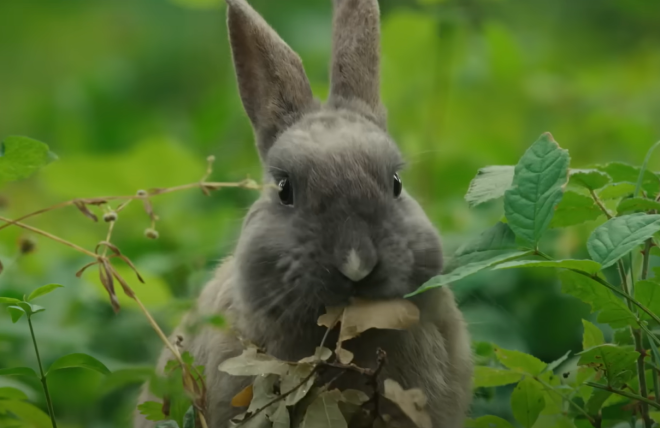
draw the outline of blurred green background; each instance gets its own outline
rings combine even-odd
[[[492,224],[503,214],[498,202],[470,211],[462,198],[472,177],[481,166],[515,164],[526,148],[544,131],[551,131],[558,142],[570,150],[573,168],[614,160],[640,164],[649,146],[660,136],[660,3],[643,0],[416,0],[382,0],[382,95],[389,112],[389,128],[410,163],[403,181],[442,232],[447,253]],[[217,156],[213,181],[237,181],[261,173],[249,123],[240,105],[228,48],[223,4],[217,0],[0,0],[0,137],[23,134],[46,142],[60,158],[31,179],[1,188],[2,216],[14,217],[66,199],[133,193],[138,189],[179,185],[200,180],[208,154]],[[0,232],[0,257],[6,268],[0,279],[0,296],[20,296],[45,283],[58,282],[67,286],[40,302],[49,309],[35,318],[35,329],[46,365],[67,352],[89,352],[114,370],[152,365],[162,345],[136,308],[123,297],[123,310],[115,317],[94,272],[75,278],[73,273],[88,260],[69,249],[38,238],[36,252],[19,256],[16,242],[30,235],[11,227]],[[243,215],[256,194],[248,190],[224,190],[208,198],[195,190],[154,198],[160,239],[154,242],[143,237],[150,220],[136,203],[120,215],[114,241],[145,275],[147,285],[131,282],[164,327],[171,329],[203,285],[217,261],[232,250]],[[561,294],[552,273],[515,270],[485,273],[463,281],[454,287],[475,339],[533,353],[546,362],[570,350],[580,351],[581,317],[588,317],[588,306]],[[95,373],[72,369],[49,377],[56,411],[63,427],[127,427],[138,385],[114,386]],[[302,57],[316,96],[327,96],[331,27],[331,0],[252,0],[253,5]],[[29,222],[90,249],[105,236],[105,223],[94,224],[74,209],[63,209]],[[7,315],[0,317],[0,367],[36,365],[26,323],[11,324]],[[592,227],[581,226],[555,233],[551,245],[556,255],[586,256],[580,240]],[[478,399],[473,412],[509,415],[506,390],[490,400]],[[18,386],[43,406],[39,385],[0,377],[0,386]]]

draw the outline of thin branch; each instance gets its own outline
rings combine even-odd
[[[574,407],[577,411],[585,416],[593,426],[596,426],[596,421],[586,410],[576,403],[571,399],[555,389],[553,387],[537,377],[533,378],[540,383],[548,390],[553,392],[559,396],[565,401]]]
[[[596,204],[606,216],[609,219],[613,218],[612,214],[609,211],[595,193],[594,190],[590,189],[590,193],[592,198]]]
[[[592,382],[586,382],[585,385],[598,389],[604,390],[619,395],[626,397],[630,399],[642,402],[646,404],[657,409],[660,409],[660,404],[657,403],[649,399],[637,394],[631,393],[605,385],[600,384]]]

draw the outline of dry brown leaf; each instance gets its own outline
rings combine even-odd
[[[432,428],[432,424],[430,416],[425,409],[427,402],[427,398],[421,389],[417,388],[413,388],[408,390],[404,390],[399,383],[391,379],[386,379],[384,383],[384,396],[389,400],[396,404],[410,420],[416,424],[420,428]]]
[[[338,343],[338,346],[335,352],[340,363],[345,364],[350,364],[354,357],[353,353],[345,349],[340,347],[340,343]]]
[[[365,331],[371,328],[404,330],[419,322],[420,312],[416,305],[408,300],[403,299],[399,299],[379,301],[368,301],[359,299],[355,299],[352,305],[345,308],[341,320],[340,340],[345,341],[353,338]]]
[[[233,397],[230,404],[234,407],[245,407],[249,406],[250,402],[252,401],[253,395],[253,388],[252,384],[250,384]]]
[[[76,200],[72,202],[74,203],[74,204],[78,209],[80,211],[86,216],[96,222],[98,221],[98,219],[96,215],[89,210],[84,202],[80,200]]]
[[[331,329],[335,326],[340,319],[340,317],[344,311],[344,307],[326,307],[326,313],[320,316],[317,322],[319,326],[324,326]]]
[[[251,376],[269,374],[285,375],[289,369],[289,365],[285,362],[279,360],[269,355],[259,352],[255,347],[249,347],[239,356],[226,360],[219,366],[219,370],[235,376]]]

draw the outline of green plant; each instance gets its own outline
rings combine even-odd
[[[660,271],[651,276],[651,258],[660,255],[655,240],[660,228],[660,176],[646,169],[649,158],[660,142],[651,147],[641,168],[616,162],[587,169],[570,169],[568,151],[561,148],[549,133],[544,133],[527,151],[516,166],[494,166],[481,169],[471,184],[465,199],[473,206],[503,197],[505,217],[502,221],[458,249],[449,260],[445,272],[422,285],[414,294],[445,285],[486,269],[556,268],[564,292],[590,305],[592,312],[598,312],[597,321],[614,328],[614,343],[605,343],[603,331],[584,319],[583,351],[576,356],[576,369],[563,371],[564,377],[553,372],[569,358],[568,353],[557,361],[547,364],[530,355],[486,344],[478,344],[476,351],[481,364],[475,369],[474,386],[478,389],[517,384],[511,396],[513,417],[524,427],[578,426],[586,421],[594,427],[609,426],[618,421],[641,419],[646,428],[651,428],[660,414],[660,398],[658,390],[660,367],[659,339],[656,331],[660,324]],[[550,229],[578,225],[595,221],[599,222],[585,244],[591,259],[554,259],[541,250],[543,239]],[[485,416],[468,422],[471,427],[511,427],[509,422],[494,416]]]

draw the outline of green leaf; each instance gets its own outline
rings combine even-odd
[[[154,374],[154,369],[151,367],[134,367],[132,368],[122,369],[114,371],[105,378],[101,386],[102,392],[106,394],[117,389],[130,385],[138,384],[142,384],[150,379]]]
[[[307,409],[302,423],[301,428],[347,428],[347,423],[339,408],[339,402],[341,399],[341,393],[336,388],[334,390],[323,392],[313,401]]]
[[[608,174],[612,178],[613,182],[624,182],[637,183],[640,174],[642,174],[642,188],[648,192],[655,194],[660,188],[660,183],[655,175],[646,169],[643,173],[641,168],[619,162],[614,162],[604,165],[597,165],[596,168]]]
[[[28,296],[27,300],[30,301],[38,297],[40,297],[49,293],[53,291],[58,288],[63,288],[63,286],[59,284],[50,284],[43,286],[36,289]]]
[[[7,309],[11,317],[13,323],[16,323],[25,313],[25,312],[21,307],[15,306],[8,306]]]
[[[566,191],[561,201],[557,207],[555,213],[549,227],[556,228],[569,227],[598,219],[603,213],[591,197],[587,196],[571,191]]]
[[[15,305],[22,302],[21,300],[13,298],[5,297],[0,297],[0,303],[4,304],[8,304]]]
[[[587,244],[587,248],[590,255],[593,260],[599,262],[605,268],[613,264],[647,239],[660,230],[660,214],[651,215],[647,215],[643,213],[639,213],[620,217],[612,218],[602,225],[595,229],[589,238]]]
[[[34,370],[28,367],[16,367],[10,368],[0,369],[0,376],[22,376],[33,377],[38,378]]]
[[[473,379],[473,385],[475,388],[484,387],[493,387],[506,385],[520,381],[524,374],[507,370],[484,366],[477,366],[474,368]]]
[[[142,403],[137,406],[137,408],[142,415],[144,415],[147,420],[156,421],[161,421],[167,419],[162,410],[163,406],[163,403],[156,402],[152,401],[148,401]]]
[[[560,268],[583,271],[592,275],[600,271],[602,266],[598,263],[591,260],[578,260],[568,259],[566,260],[521,260],[506,262],[498,265],[493,268],[495,270],[517,268],[532,268],[536,267],[547,268]]]
[[[495,416],[487,415],[489,416],[483,416],[476,419],[469,419],[465,421],[464,427],[467,428],[515,428],[509,422],[499,417]]]
[[[516,235],[535,247],[544,232],[548,227],[552,219],[556,207],[562,198],[563,194],[563,189],[568,179],[568,167],[570,159],[567,151],[560,148],[549,133],[545,133],[530,147],[520,160],[516,168],[512,187],[505,194],[505,213],[509,225]]]
[[[518,383],[511,396],[511,405],[513,414],[516,420],[525,428],[531,428],[538,418],[545,405],[545,401],[541,385],[536,381],[527,377]]]
[[[660,285],[659,283],[646,280],[636,281],[634,288],[634,296],[640,303],[648,308],[656,315],[660,314]],[[650,320],[651,318],[646,312],[640,311],[640,317],[646,320]]]
[[[489,166],[479,170],[476,176],[471,182],[467,193],[465,199],[471,207],[473,207],[488,201],[502,197],[512,184],[515,170],[515,166]]]
[[[183,424],[183,428],[195,428],[195,413],[194,408],[192,405],[186,412],[184,416]]]
[[[582,344],[583,346],[583,350],[587,350],[591,348],[605,343],[604,336],[601,330],[596,326],[592,323],[588,321],[583,319],[582,322],[584,329]]]
[[[577,186],[592,190],[600,189],[609,183],[612,179],[605,173],[596,169],[571,169],[569,173],[569,185]]]
[[[638,197],[636,198],[630,198],[621,200],[617,207],[617,211],[618,215],[620,215],[631,212],[640,211],[647,211],[656,210],[660,211],[660,202],[657,202],[654,200]]]
[[[95,371],[102,374],[107,375],[111,373],[109,369],[105,365],[95,358],[89,355],[82,353],[74,353],[62,357],[55,361],[50,367],[47,373],[50,373],[57,370],[69,368],[83,368],[89,370]]]
[[[579,354],[580,356],[578,363],[580,365],[588,365],[603,370],[609,385],[616,386],[624,382],[632,376],[635,372],[635,363],[640,354],[631,349],[609,344],[604,344],[589,349]]]
[[[11,387],[0,387],[0,399],[8,399],[23,400],[23,401],[28,399],[27,395],[22,391],[18,389]]]
[[[0,184],[3,183],[27,178],[46,165],[50,162],[49,149],[46,144],[30,138],[19,136],[10,136],[0,143]]]
[[[19,307],[24,311],[27,316],[31,316],[35,314],[46,310],[42,307],[38,305],[32,304],[28,302],[24,301],[21,301],[17,303],[18,308]]]
[[[633,195],[635,190],[635,184],[631,182],[620,182],[610,184],[605,187],[598,193],[598,197],[602,200],[606,200],[617,199]]]
[[[52,425],[50,417],[40,409],[28,402],[17,400],[0,400],[0,415],[6,412],[10,412],[12,413],[31,428],[51,428]]]
[[[552,372],[563,363],[566,361],[571,353],[569,349],[563,356],[552,362],[548,364],[544,371],[547,372]]]
[[[587,400],[585,406],[585,408],[589,414],[595,415],[599,414],[600,411],[606,401],[611,397],[612,393],[601,389],[593,388],[593,390]]]
[[[155,426],[155,428],[179,428],[179,426],[176,421],[172,420],[165,420],[167,421],[162,421],[157,423]]]
[[[635,315],[631,312],[623,301],[615,296],[613,292],[593,279],[584,275],[571,271],[560,271],[559,275],[562,285],[562,292],[576,297],[591,306],[592,312],[600,311],[597,321],[610,324],[613,328],[617,328],[632,325],[636,325],[636,320]]]
[[[546,364],[537,358],[533,356],[519,351],[502,349],[503,348],[496,348],[495,351],[498,361],[506,367],[512,370],[534,376],[539,375],[546,368]]]

